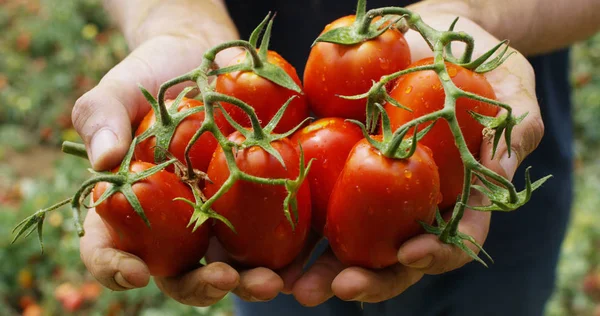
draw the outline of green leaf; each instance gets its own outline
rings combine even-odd
[[[504,40],[492,48],[475,60],[470,62],[470,63],[460,65],[463,67],[472,70],[476,69],[482,65],[486,61],[501,47],[505,44],[507,44],[503,52],[502,51],[499,57],[501,57],[507,51],[508,47],[508,40]]]
[[[533,191],[537,190],[545,182],[553,176],[550,175],[542,178],[532,183],[530,177],[529,171],[531,167],[527,167],[525,175],[525,182],[526,188],[522,191],[517,193],[517,201],[510,201],[510,193],[508,189],[497,185],[488,180],[483,176],[477,173],[475,174],[483,184],[483,186],[479,185],[472,185],[472,187],[487,196],[492,204],[485,206],[468,206],[468,208],[479,211],[483,211],[487,212],[492,211],[498,211],[509,212],[517,209],[524,205],[530,200]]]
[[[523,114],[522,116],[518,117],[504,113],[496,117],[485,116],[473,111],[469,111],[469,114],[477,121],[484,126],[490,129],[494,130],[494,137],[492,151],[492,160],[495,156],[496,152],[500,139],[504,133],[505,141],[507,145],[507,149],[509,156],[511,153],[511,143],[512,129],[526,117],[528,113]]]
[[[275,18],[275,13],[272,18],[269,21],[262,39],[259,51],[259,55],[262,59],[266,60],[267,58],[268,50],[271,34],[272,27],[273,23],[273,19]]]
[[[291,97],[287,99],[285,103],[281,106],[277,112],[270,121],[263,129],[266,133],[271,134],[274,129],[280,121],[291,102],[297,97],[296,95],[292,95]]]
[[[301,94],[303,93],[301,89],[287,73],[281,68],[273,64],[264,61],[262,67],[256,67],[252,70],[259,76],[269,80],[278,85]]]
[[[480,253],[484,254],[488,260],[490,260],[493,264],[493,260],[489,254],[484,250],[482,246],[477,243],[473,237],[458,231],[455,235],[448,235],[447,240],[442,240],[441,236],[445,229],[447,229],[449,224],[444,221],[438,209],[436,212],[436,221],[437,227],[433,226],[421,221],[419,221],[420,224],[427,233],[433,234],[439,237],[442,242],[453,245],[460,249],[473,259],[488,268],[488,265],[480,257],[467,246],[465,242],[468,242],[476,246],[480,251]]]
[[[159,113],[159,108],[157,100],[152,95],[151,93],[140,84],[137,85],[140,89],[143,95],[146,99],[150,105],[154,112],[158,120],[160,116]]]
[[[253,47],[257,47],[258,39],[268,21],[269,21],[271,15],[271,11],[267,15],[255,29],[254,29],[249,38],[249,42]]]

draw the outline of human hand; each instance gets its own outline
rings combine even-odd
[[[136,125],[150,109],[138,86],[138,82],[154,95],[162,82],[192,70],[200,64],[203,50],[209,44],[200,38],[172,34],[152,37],[141,44],[125,59],[108,73],[97,86],[79,99],[73,110],[74,126],[84,140],[93,168],[97,170],[107,170],[120,162],[131,143],[132,127]],[[167,295],[184,304],[202,306],[214,304],[231,291],[248,300],[269,300],[282,291],[290,291],[290,285],[301,271],[301,261],[277,272],[260,268],[239,272],[226,262],[212,262],[180,276],[167,278],[155,278],[156,284]],[[106,227],[96,212],[92,208],[88,213],[84,225],[86,233],[80,242],[81,257],[87,268],[100,283],[113,290],[125,290],[147,286],[150,279],[149,270],[141,259],[133,255],[115,249]],[[221,52],[217,57],[217,63],[222,64],[238,54],[239,50],[232,49]],[[210,257],[223,257],[219,245],[213,242],[209,249]],[[166,98],[174,98],[184,86],[174,86],[167,93]],[[157,27],[155,22],[151,27]]]
[[[317,241],[313,234],[307,242],[307,246],[294,262],[287,267],[279,271],[275,271],[265,268],[257,268],[238,271],[232,266],[224,251],[217,241],[213,237],[206,256],[208,264],[176,277],[155,277],[155,281],[159,289],[168,296],[183,304],[195,306],[207,306],[215,304],[231,291],[246,301],[268,301],[282,292],[289,294],[296,279],[301,275],[304,262]],[[134,255],[115,249],[113,243],[106,227],[97,213],[93,209],[88,212],[84,225],[86,233],[80,240],[80,251],[82,260],[90,273],[104,286],[115,291],[120,291],[144,287],[149,283],[150,275],[148,268],[142,260]]]
[[[439,274],[459,268],[472,260],[464,251],[451,245],[442,243],[436,235],[424,234],[415,237],[404,243],[398,251],[398,264],[388,268],[376,271],[355,267],[346,267],[337,260],[331,251],[326,252],[294,285],[293,294],[301,304],[309,306],[318,305],[334,295],[341,299],[374,303],[390,299],[400,294],[417,282],[426,274]],[[512,130],[511,154],[509,158],[507,144],[501,141],[497,149],[496,158],[492,159],[492,144],[486,141],[482,143],[480,154],[481,163],[493,171],[511,181],[517,168],[524,158],[534,150],[541,140],[544,130],[538,103],[535,94],[535,81],[533,69],[523,55],[516,53],[497,69],[484,75],[492,86],[499,101],[511,105],[516,117],[528,112],[525,119]],[[483,245],[488,233],[491,217],[491,213],[466,210],[459,226],[459,231],[473,237],[478,244]],[[465,31],[475,38],[475,57],[496,45],[499,41],[476,24],[468,19],[461,18],[456,26],[456,31]],[[405,36],[410,44],[413,61],[432,56],[431,51],[419,34],[410,30]],[[447,29],[456,16],[451,14],[437,13],[422,13],[423,20],[434,28],[442,30]],[[490,202],[479,191],[473,190],[468,205],[486,205]],[[467,244],[474,253],[480,252],[473,244]]]

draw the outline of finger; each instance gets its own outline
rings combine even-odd
[[[160,290],[167,295],[182,304],[194,306],[209,306],[214,304],[221,300],[224,296],[235,288],[239,284],[240,278],[239,274],[230,266],[224,263],[216,262],[203,267],[196,269],[181,276],[164,278],[155,278],[156,283]]]
[[[333,280],[332,287],[333,293],[342,300],[349,300],[373,303],[384,301],[399,295],[422,278],[423,273],[417,270],[413,269],[398,264],[391,267],[380,270],[369,270],[357,267],[351,267],[344,270]]]
[[[113,248],[113,243],[103,222],[93,209],[89,211],[84,224],[85,234],[80,240],[80,252],[81,258],[89,272],[102,284],[106,287],[116,291],[144,287],[148,284],[150,276],[148,268],[142,260],[135,256],[118,250]]]
[[[155,96],[160,83],[189,71],[200,63],[202,54],[198,54],[196,41],[173,38],[164,36],[154,38],[141,45],[126,58],[105,75],[98,85],[78,99],[73,109],[72,118],[74,126],[85,143],[93,168],[97,170],[103,170],[117,165],[124,155],[131,141],[131,124],[139,121],[149,111],[149,105],[140,91],[138,84],[143,86]],[[181,91],[183,84],[168,90],[167,98],[173,98]],[[172,56],[178,56],[178,62],[173,62]]]
[[[271,300],[283,290],[284,284],[283,279],[275,272],[266,268],[256,268],[239,272],[239,282],[237,287],[231,291],[244,300],[252,302],[265,301]],[[227,263],[235,267],[238,266],[228,255],[216,238],[212,237],[210,241],[209,247],[205,257],[208,262],[218,262]]]
[[[325,253],[322,254],[308,270],[308,271],[297,280],[293,287],[292,292],[297,301],[302,305],[311,307],[316,306],[324,302],[333,296],[332,284],[337,275],[346,268],[346,265],[342,264],[335,256],[329,248]]]
[[[240,273],[240,281],[238,286],[233,292],[243,300],[251,302],[268,301],[276,297],[282,290],[284,286],[284,283],[282,279],[278,274],[271,270],[266,268],[262,267],[244,271]]]
[[[277,272],[283,280],[284,284],[282,291],[285,294],[291,294],[295,283],[298,279],[302,276],[304,268],[310,258],[316,247],[320,239],[320,237],[315,233],[311,231],[308,236],[303,249],[300,254],[296,257],[294,261],[286,267],[278,271]]]
[[[444,243],[440,240],[438,236],[431,234],[422,234],[411,239],[403,244],[398,251],[398,259],[400,263],[406,266],[420,271],[426,274],[440,274],[457,269],[463,266],[473,260],[465,251],[453,245]],[[459,232],[472,236],[479,245],[483,245],[488,234],[491,216],[490,212],[480,212],[466,209],[458,228]],[[479,254],[479,249],[473,244],[464,240],[465,245],[471,249],[475,254]]]

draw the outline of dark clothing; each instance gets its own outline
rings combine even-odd
[[[460,269],[439,276],[427,276],[404,293],[393,299],[379,304],[365,304],[363,311],[355,302],[343,302],[335,298],[316,308],[303,308],[291,296],[281,295],[269,303],[244,303],[237,301],[237,315],[284,315],[288,316],[305,315],[319,316],[330,315],[441,315],[454,316],[489,315],[533,316],[542,315],[546,303],[554,287],[555,271],[560,248],[569,218],[572,195],[572,182],[573,144],[570,98],[570,85],[568,81],[568,49],[529,59],[536,71],[536,89],[545,126],[545,135],[538,149],[524,161],[515,176],[515,184],[519,190],[524,188],[524,168],[533,165],[531,170],[532,180],[550,174],[555,176],[534,193],[531,202],[514,213],[494,213],[488,238],[484,246],[496,261],[487,269],[477,263],[471,263]],[[302,78],[302,71],[312,43],[326,24],[342,16],[354,13],[355,1],[258,1],[228,0],[227,4],[243,38],[247,38],[252,30],[270,10],[278,13],[274,23],[271,47],[292,63]],[[368,8],[394,5],[398,6],[407,5],[410,1],[368,0]]]

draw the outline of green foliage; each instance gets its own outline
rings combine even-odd
[[[109,69],[126,55],[128,49],[123,39],[111,26],[100,5],[101,1],[97,0],[68,1],[54,0],[31,0],[25,1],[7,0],[0,11],[0,91],[0,123],[8,122],[21,125],[31,132],[39,133],[41,140],[56,143],[60,143],[62,130],[70,127],[70,114],[71,108],[77,98],[92,87]]]
[[[575,45],[573,49],[571,78],[573,87],[574,118],[576,138],[575,193],[571,220],[559,262],[557,282],[554,294],[547,306],[546,316],[560,316],[564,315],[577,316],[598,315],[600,311],[600,215],[597,208],[600,203],[600,160],[597,156],[600,152],[600,130],[597,126],[600,121],[600,33],[588,40]]]

